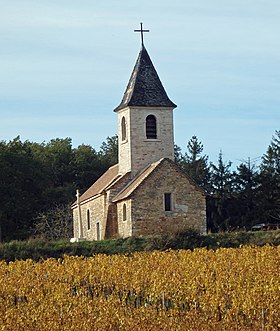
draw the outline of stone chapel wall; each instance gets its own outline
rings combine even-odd
[[[117,210],[118,228],[119,236],[123,238],[129,237],[132,236],[132,228],[131,209],[131,199],[127,199],[117,203]],[[124,206],[125,204],[126,212],[126,216],[124,219]]]
[[[91,240],[104,239],[105,233],[104,215],[105,209],[105,195],[101,195],[85,203],[81,203],[81,214],[83,230],[83,237],[87,239],[87,240]],[[90,227],[88,227],[87,214],[89,209],[90,223]],[[78,219],[74,215],[75,220]],[[75,214],[77,214],[77,212],[75,209]],[[99,231],[99,236],[98,234]]]
[[[132,205],[132,235],[138,236],[156,234],[164,232],[173,232],[188,228],[192,228],[202,233],[206,233],[206,203],[205,196],[201,190],[194,185],[184,176],[180,170],[175,170],[174,167],[166,162],[166,166],[156,170],[136,192],[132,198],[138,202]],[[172,211],[164,211],[164,193],[172,193]]]

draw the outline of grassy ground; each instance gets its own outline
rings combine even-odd
[[[110,240],[94,241],[85,241],[77,243],[71,243],[67,240],[55,241],[51,241],[36,239],[32,239],[25,241],[14,241],[0,244],[0,260],[12,261],[22,259],[24,260],[29,258],[37,261],[41,259],[45,259],[50,257],[59,258],[65,255],[78,256],[91,256],[94,254],[129,254],[138,251],[165,250],[170,249],[192,249],[200,247],[206,247],[210,249],[216,249],[222,247],[239,247],[243,245],[262,246],[266,244],[275,245],[280,245],[280,230],[274,231],[245,232],[225,233],[202,235],[192,230],[188,230],[183,232],[143,238],[130,238]]]

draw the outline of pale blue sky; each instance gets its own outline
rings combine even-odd
[[[264,153],[280,123],[280,0],[203,0],[143,1],[121,0],[117,1],[71,0],[0,0],[0,140],[9,140],[20,134],[22,140],[41,142],[56,138],[72,137],[74,147],[82,143],[89,144],[98,150],[102,142],[117,132],[117,115],[112,111],[120,102],[140,49],[140,36],[132,31],[138,28],[141,21],[150,32],[145,34],[145,45],[169,96],[179,107],[174,111],[175,141],[183,150],[192,135],[197,135],[204,145],[204,152],[214,164],[221,148],[225,160],[230,160],[237,164],[249,157],[256,158]]]

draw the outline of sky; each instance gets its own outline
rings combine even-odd
[[[117,1],[73,0],[0,0],[0,140],[9,141],[19,135],[22,141],[47,142],[52,139],[70,137],[74,148],[84,143],[98,150],[107,137],[117,133],[117,115],[112,110],[119,105],[140,50],[140,34],[133,31],[143,22],[144,29],[151,30],[144,35],[145,45],[169,97],[178,106],[174,111],[175,142],[185,153],[188,140],[195,134],[204,146],[203,154],[209,155],[209,161],[216,163],[221,150],[225,162],[232,161],[234,166],[249,160],[258,162],[267,149],[276,130],[280,130],[280,0],[175,0],[171,1],[155,0],[121,0]]]

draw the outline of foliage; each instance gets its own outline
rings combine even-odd
[[[35,261],[50,258],[63,258],[64,255],[76,256],[91,256],[94,254],[128,254],[137,251],[141,251],[145,249],[146,241],[142,238],[131,238],[96,241],[84,241],[72,243],[68,240],[48,240],[41,237],[32,239],[24,241],[12,241],[0,244],[0,260],[10,261],[31,259]]]
[[[180,148],[177,146],[175,146],[175,160],[185,173],[189,175],[189,177],[193,179],[196,183],[207,191],[208,191],[209,187],[209,178],[210,176],[208,164],[208,157],[205,155],[201,155],[203,151],[203,145],[196,136],[193,136],[187,145],[187,152],[183,155]]]
[[[232,230],[232,224],[231,220],[232,216],[232,206],[231,208],[233,185],[231,169],[231,162],[226,163],[223,161],[222,152],[220,152],[217,165],[211,163],[211,196],[209,196],[207,200],[208,204],[208,223],[208,228],[212,230],[214,229],[218,231],[227,231]]]
[[[249,159],[239,165],[235,171],[232,170],[232,162],[224,162],[222,152],[220,152],[217,164],[213,163],[207,164],[207,156],[200,157],[203,150],[203,144],[198,141],[197,137],[193,136],[187,145],[188,151],[184,154],[178,146],[175,146],[175,160],[179,166],[191,176],[194,181],[206,191],[207,195],[207,222],[208,230],[212,232],[224,231],[249,230],[257,223],[280,223],[280,130],[276,130],[275,135],[272,137],[272,141],[263,157],[259,168]]]
[[[118,163],[118,137],[119,136],[115,135],[111,137],[107,137],[106,142],[103,142],[100,148],[99,156],[101,157],[102,162],[103,162],[108,165],[108,168],[110,166]]]
[[[262,159],[261,167],[261,171],[259,177],[260,188],[259,189],[259,196],[258,194],[263,219],[268,222],[280,222],[280,130],[278,130],[273,137],[271,143],[268,148]]]
[[[73,148],[71,138],[53,139],[49,142],[35,143],[27,141],[23,142],[18,137],[8,142],[0,141],[0,240],[7,241],[17,239],[25,239],[34,235],[35,224],[42,215],[50,215],[57,205],[67,205],[73,202],[76,188],[83,192],[112,165],[118,162],[118,140],[116,135],[107,138],[98,151],[88,145],[83,145]],[[208,229],[212,232],[223,231],[250,230],[255,223],[280,223],[280,130],[277,130],[263,157],[259,168],[250,162],[240,164],[234,172],[231,168],[231,162],[224,162],[221,152],[216,164],[212,163],[208,164],[208,156],[203,155],[203,145],[195,135],[186,143],[187,151],[183,153],[180,147],[175,145],[175,161],[207,194],[207,215]]]
[[[0,141],[0,240],[25,239],[33,235],[34,223],[43,215],[50,215],[57,205],[65,205],[72,202],[77,187],[82,191],[86,189],[104,172],[111,166],[117,157],[117,151],[116,138],[107,138],[107,142],[102,144],[101,151],[97,153],[91,146],[81,145],[76,148],[72,148],[72,143],[70,138],[60,139],[54,139],[47,143],[34,143],[27,141],[23,142],[18,137],[8,142]]]
[[[57,205],[50,209],[44,212],[40,212],[36,218],[34,226],[35,227],[34,232],[35,235],[49,240],[67,239],[71,238],[73,231],[73,223],[71,210],[71,206],[67,204],[68,205]]]
[[[32,157],[32,150],[28,142],[21,142],[18,137],[8,143],[0,142],[0,225],[2,237],[10,239],[15,234],[20,239],[25,237],[29,233],[29,229],[34,212],[38,211],[42,202],[42,192],[43,188],[46,183],[43,168],[40,162]]]
[[[84,241],[73,243],[68,240],[49,240],[43,237],[38,237],[24,241],[12,241],[0,244],[0,260],[10,261],[32,259],[36,261],[49,258],[63,258],[64,255],[85,256],[89,257],[95,254],[130,254],[137,251],[148,251],[159,250],[163,251],[171,249],[193,249],[204,247],[210,249],[216,249],[224,247],[228,247],[237,248],[245,245],[262,246],[267,244],[276,245],[280,245],[280,230],[275,231],[241,232],[214,233],[206,235],[202,235],[192,229],[188,229],[182,232],[178,232],[154,236],[142,237],[141,238],[135,237],[124,238],[96,241]]]
[[[205,244],[207,241],[206,236],[199,234],[196,230],[192,229],[186,229],[183,231],[168,232],[161,235],[147,237],[147,242],[146,249],[151,250],[156,250],[177,249],[192,249],[200,247],[207,246]]]
[[[143,330],[187,330],[238,330],[279,330],[279,315],[280,303],[279,292],[280,282],[279,275],[280,247],[265,246],[261,248],[247,247],[236,249],[219,249],[215,251],[202,249],[144,253],[135,253],[131,255],[96,255],[90,258],[65,256],[61,259],[49,259],[36,263],[31,260],[0,263],[0,296],[1,300],[0,311],[0,324],[7,330],[31,330],[35,329],[54,330],[90,330],[131,330],[136,328]]]

